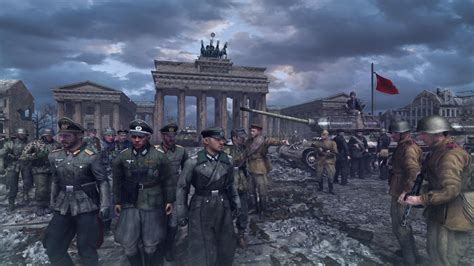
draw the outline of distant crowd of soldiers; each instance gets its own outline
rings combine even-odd
[[[197,265],[232,265],[237,245],[245,249],[249,215],[256,213],[259,220],[267,217],[269,199],[267,174],[272,169],[267,154],[270,146],[289,145],[288,141],[262,136],[263,125],[252,124],[248,136],[244,128],[236,128],[231,131],[232,145],[227,145],[223,129],[215,127],[205,129],[201,133],[203,148],[195,155],[189,156],[185,148],[176,144],[177,124],[169,124],[160,129],[162,143],[151,145],[152,127],[142,120],[131,120],[128,130],[120,130],[117,135],[112,128],[104,130],[102,140],[97,139],[95,131],[87,131],[79,124],[68,118],[58,120],[59,132],[56,141],[51,130],[42,130],[39,139],[27,144],[26,140],[28,133],[23,129],[18,129],[14,138],[4,143],[0,154],[5,160],[9,210],[14,210],[20,172],[23,179],[24,202],[29,202],[29,193],[34,183],[38,215],[54,212],[42,242],[52,265],[73,265],[67,249],[75,236],[82,265],[98,265],[98,250],[103,240],[104,230],[110,230],[112,219],[117,218],[115,241],[121,244],[131,265],[162,265],[164,260],[175,261],[176,237],[179,226],[188,226],[187,262]],[[422,163],[422,151],[411,137],[409,124],[403,121],[391,123],[389,131],[391,138],[384,131],[379,138],[377,150],[381,172],[385,172],[390,187],[392,228],[400,244],[405,265],[415,265],[419,258],[409,221],[407,223],[407,205],[424,206],[428,224],[427,249],[433,265],[456,265],[468,247],[469,231],[474,230],[473,195],[471,184],[471,157],[453,141],[449,134],[451,129],[444,117],[430,116],[419,121],[417,130],[432,152]],[[334,193],[333,182],[347,184],[347,166],[350,159],[351,177],[364,178],[364,156],[368,151],[367,141],[360,130],[347,143],[341,130],[332,141],[326,129],[312,145],[317,152],[315,173],[321,192],[326,181],[330,193]],[[425,176],[425,188],[417,195],[412,188],[420,172]],[[391,140],[398,143],[390,163],[388,150]]]

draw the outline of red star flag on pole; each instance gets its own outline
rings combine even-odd
[[[393,85],[392,81],[381,76],[376,73],[375,73],[377,81],[377,83],[376,90],[381,92],[384,93],[390,94],[392,95],[399,94],[399,92],[397,88]]]

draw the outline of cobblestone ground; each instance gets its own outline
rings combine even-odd
[[[388,194],[386,181],[379,180],[376,173],[367,175],[366,179],[349,180],[348,186],[335,185],[336,195],[317,191],[317,184],[310,173],[291,166],[285,161],[275,157],[275,153],[270,153],[274,167],[269,176],[271,179],[269,212],[263,221],[258,221],[257,217],[252,216],[248,236],[248,248],[238,249],[234,265],[400,265],[402,260],[394,253],[399,248],[395,238],[391,231],[391,223],[389,213],[390,198]],[[49,264],[40,241],[50,216],[38,217],[34,214],[33,207],[20,205],[18,209],[11,213],[6,212],[6,201],[0,187],[0,265],[20,265],[24,264],[39,265]],[[108,234],[99,252],[102,265],[129,265],[120,246],[113,242],[113,234]],[[420,211],[411,217],[417,246],[426,261],[425,242],[426,227]],[[180,228],[177,253],[178,262],[169,265],[186,265],[186,228]],[[470,248],[461,265],[474,265],[474,237],[471,237]],[[73,240],[70,250],[74,260],[78,260],[77,249]]]

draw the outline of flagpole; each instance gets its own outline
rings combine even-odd
[[[376,115],[374,113],[374,65],[375,64],[371,63],[371,94],[372,98],[371,109],[372,115]]]

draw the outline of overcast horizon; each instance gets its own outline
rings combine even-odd
[[[243,1],[221,1],[217,0],[201,1],[93,1],[51,1],[8,1],[3,1],[0,13],[0,79],[21,79],[34,96],[36,106],[53,101],[51,88],[88,80],[125,92],[134,101],[153,101],[154,85],[150,71],[154,70],[154,60],[164,60],[193,62],[199,54],[201,40],[208,42],[212,31],[216,33],[216,40],[229,43],[227,52],[234,65],[266,67],[270,83],[267,104],[275,106],[292,105],[342,92],[357,91],[370,111],[370,65],[373,61],[377,73],[393,81],[400,91],[399,95],[389,95],[376,92],[376,107],[378,111],[406,106],[421,90],[450,89],[456,92],[474,89],[474,58],[473,51],[474,1],[408,1],[357,0],[353,1],[285,1],[275,0]],[[168,100],[169,109],[174,110],[176,105]]]

